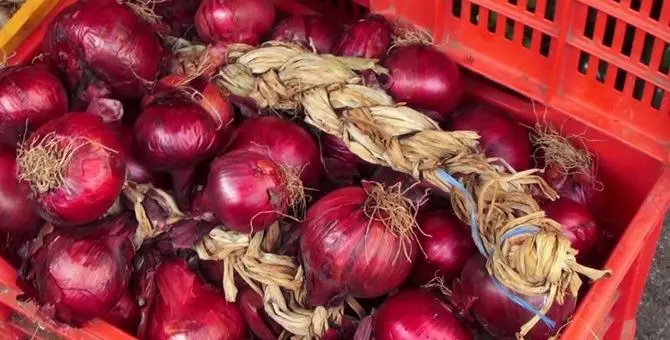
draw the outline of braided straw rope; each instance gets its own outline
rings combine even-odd
[[[394,104],[385,92],[359,85],[362,81],[355,71],[369,69],[379,73],[387,72],[372,60],[318,55],[296,46],[273,42],[269,43],[245,53],[231,53],[228,57],[229,64],[222,68],[216,78],[217,84],[236,95],[253,99],[259,108],[278,110],[304,110],[306,122],[315,127],[342,140],[352,152],[368,162],[389,167],[427,181],[445,192],[450,192],[454,210],[462,220],[478,227],[473,229],[473,237],[483,255],[488,258],[487,267],[490,274],[505,286],[518,294],[529,295],[547,295],[547,301],[539,311],[546,314],[554,301],[562,303],[566,292],[576,296],[582,283],[579,273],[594,281],[610,273],[578,265],[575,257],[577,253],[563,235],[559,224],[547,217],[530,194],[530,186],[536,185],[550,200],[559,197],[537,174],[537,169],[516,172],[508,167],[497,166],[499,159],[487,159],[477,148],[478,134],[466,131],[447,132],[441,130],[438,124],[421,113],[401,104]],[[521,339],[541,318],[537,314],[523,326],[518,335]],[[462,184],[445,181],[442,169],[457,178]]]
[[[231,302],[236,301],[238,290],[235,283],[234,274],[238,274],[245,282],[263,298],[266,314],[287,331],[301,338],[311,339],[321,337],[328,329],[330,323],[340,324],[343,313],[343,305],[327,308],[320,306],[312,309],[306,308],[305,295],[303,288],[304,273],[294,257],[273,254],[265,251],[276,247],[278,232],[278,227],[276,223],[267,230],[258,232],[252,235],[215,228],[198,242],[194,247],[200,259],[223,261],[224,268],[223,283],[225,298]]]

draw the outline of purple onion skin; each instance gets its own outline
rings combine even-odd
[[[274,24],[276,14],[272,3],[267,0],[203,0],[196,14],[195,23],[199,37],[205,42],[243,43],[253,45],[260,43],[262,38],[269,33]]]
[[[335,42],[339,34],[339,27],[324,17],[318,16],[291,16],[279,22],[273,30],[271,37],[272,40],[291,42],[299,44],[307,48],[314,48],[319,53],[330,53]]]
[[[345,30],[340,37],[333,48],[333,54],[341,56],[360,57],[364,58],[379,59],[383,57],[387,52],[392,42],[393,27],[383,16],[377,15],[371,15],[362,19]]]
[[[125,214],[78,229],[68,228],[53,229],[51,225],[46,226],[41,235],[33,241],[29,256],[25,259],[28,270],[24,279],[33,283],[36,289],[38,302],[48,311],[52,311],[58,320],[75,325],[80,325],[89,320],[105,315],[127,292],[131,269],[131,262],[135,253],[131,240],[137,225],[133,215]]]
[[[421,284],[427,283],[435,277],[437,272],[448,284],[459,276],[465,264],[477,251],[467,226],[446,210],[434,210],[419,214],[417,221],[422,232],[418,236],[423,252],[419,254],[413,270],[412,281]]]
[[[139,98],[144,94],[148,83],[154,81],[166,60],[166,52],[150,25],[138,17],[129,9],[113,0],[79,1],[63,10],[50,25],[43,43],[43,48],[53,63],[62,73],[70,90],[76,93],[98,92],[102,95],[107,95],[110,90],[114,96],[122,98]]]
[[[19,188],[17,177],[16,155],[14,151],[8,148],[4,148],[0,147],[0,231],[4,232],[19,233],[29,233],[36,232],[41,223],[41,219],[34,210],[24,191]]]
[[[14,66],[5,68],[0,71],[0,142],[15,148],[25,137],[24,132],[30,132],[50,120],[61,116],[68,111],[68,98],[65,89],[58,78],[42,67],[26,66]]]
[[[409,340],[432,339],[467,340],[473,339],[471,333],[461,324],[448,305],[430,292],[426,290],[410,290],[401,292],[388,298],[382,305],[377,313],[374,328],[375,340],[394,340],[398,339]]]
[[[562,225],[564,235],[570,240],[572,248],[578,251],[578,259],[584,259],[590,255],[597,246],[597,242],[601,239],[601,231],[594,217],[590,212],[587,206],[568,199],[560,199],[541,206],[549,218],[553,219]]]
[[[493,336],[500,339],[515,339],[515,335],[523,324],[532,318],[532,314],[513,302],[496,287],[486,269],[486,261],[481,255],[477,254],[466,263],[460,279],[454,282],[452,298],[462,307],[467,306],[462,311],[466,315],[473,315],[483,329]],[[556,323],[556,329],[551,330],[542,321],[538,322],[526,336],[525,339],[534,340],[546,339],[555,333],[567,320],[576,309],[576,298],[567,295],[564,302],[561,306],[555,301],[546,316]],[[544,296],[520,296],[539,310],[544,301]]]
[[[440,122],[446,120],[450,112],[454,110],[461,101],[463,94],[462,76],[457,65],[443,53],[431,46],[417,45],[410,45],[395,49],[384,59],[383,64],[390,72],[387,85],[389,94],[398,102],[404,102],[408,105],[423,112],[428,113],[430,117]]]
[[[463,130],[476,131],[480,136],[479,144],[487,157],[498,157],[503,159],[517,171],[527,170],[532,166],[531,157],[531,146],[528,137],[528,131],[522,126],[511,119],[507,113],[497,108],[487,104],[479,103],[468,103],[458,108],[452,115],[449,128],[454,131]]]
[[[403,252],[400,239],[389,231],[379,219],[371,219],[365,210],[365,203],[368,195],[362,187],[346,187],[331,192],[312,205],[303,223],[301,249],[307,290],[310,304],[315,306],[324,305],[342,298],[348,294],[357,298],[368,298],[381,296],[398,287],[409,275],[412,263],[416,256],[418,246],[411,239],[407,240],[407,253]]]
[[[206,339],[239,340],[245,339],[247,335],[247,326],[241,313],[236,304],[227,302],[222,293],[205,284],[197,275],[188,269],[185,261],[178,259],[174,259],[161,264],[155,275],[156,284],[158,293],[151,312],[151,316],[147,326],[147,340],[163,340],[180,338],[189,339]]]

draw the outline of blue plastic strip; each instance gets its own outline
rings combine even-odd
[[[480,253],[488,259],[491,255],[484,246],[483,241],[478,226],[476,211],[476,204],[472,195],[465,187],[462,183],[442,169],[437,169],[436,173],[441,180],[461,192],[465,198],[468,210],[470,211],[470,224],[472,237]],[[537,316],[552,330],[556,327],[556,323],[538,310],[532,305],[502,285],[496,278],[492,277],[494,285],[499,289],[512,301],[527,311]],[[503,234],[501,242],[513,237],[525,234],[534,233],[541,231],[537,226],[529,225],[518,227]]]

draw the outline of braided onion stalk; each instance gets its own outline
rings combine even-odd
[[[576,259],[577,252],[563,234],[561,224],[547,217],[530,193],[532,186],[552,201],[558,198],[558,194],[539,177],[537,168],[518,172],[494,165],[495,159],[487,159],[478,147],[478,134],[468,131],[442,131],[436,122],[419,112],[400,103],[396,103],[382,90],[366,87],[357,72],[370,69],[377,73],[388,73],[375,60],[315,54],[299,46],[275,42],[268,42],[260,47],[244,51],[233,51],[227,55],[228,64],[222,67],[215,78],[218,85],[236,95],[252,99],[259,108],[283,111],[304,112],[306,122],[325,133],[337,137],[355,154],[365,161],[409,174],[419,180],[425,180],[451,195],[452,204],[458,217],[472,227],[472,236],[479,250],[487,259],[487,269],[490,275],[514,293],[522,295],[546,295],[546,303],[519,331],[520,338],[527,334],[554,302],[563,303],[566,293],[576,297],[582,282],[580,274],[594,281],[612,273],[607,270],[598,270],[580,265]]]

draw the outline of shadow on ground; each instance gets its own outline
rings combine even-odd
[[[667,217],[664,225],[664,229],[658,244],[653,266],[650,271],[648,280],[644,296],[639,308],[637,319],[637,339],[642,340],[670,339],[670,217]]]

